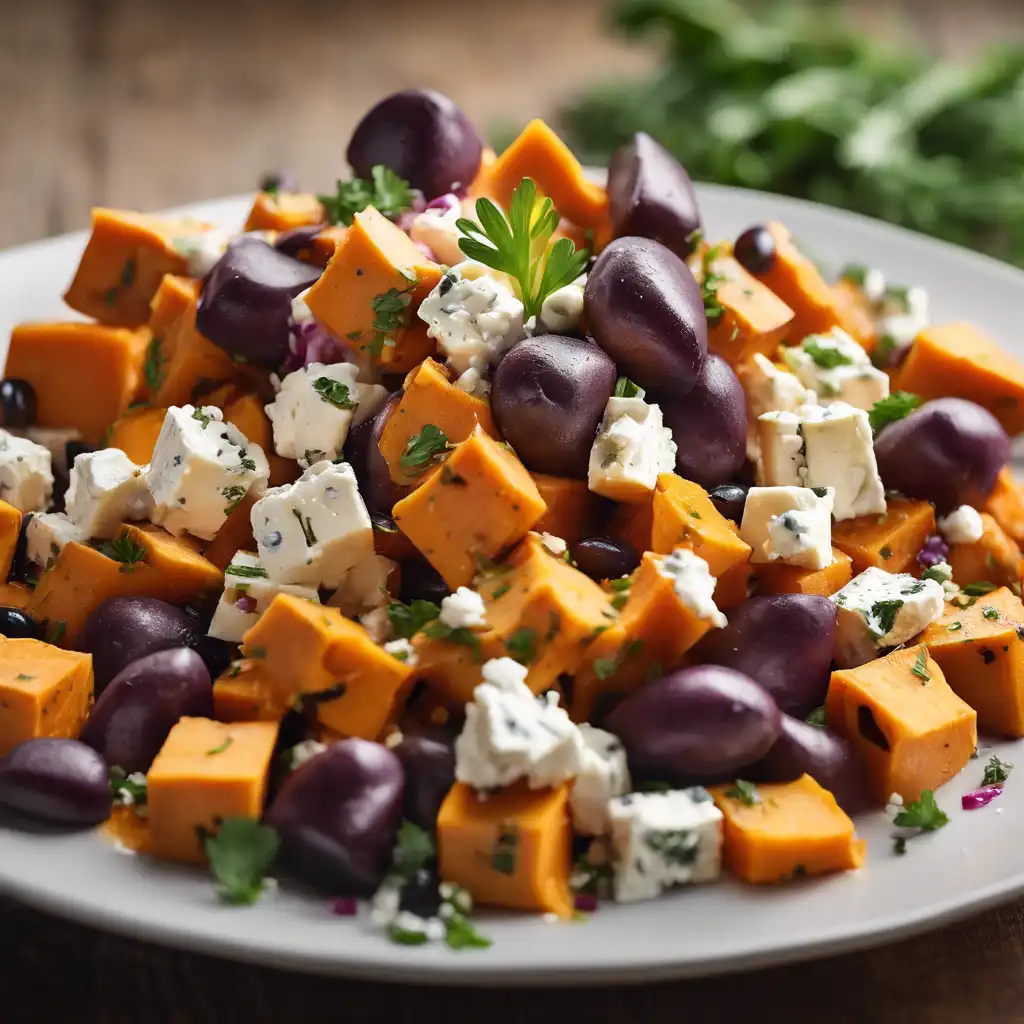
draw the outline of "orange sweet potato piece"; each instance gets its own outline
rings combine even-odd
[[[996,484],[985,500],[981,510],[991,515],[1007,535],[1019,545],[1024,543],[1024,489],[1014,477],[1012,470],[1008,467],[1000,471]]]
[[[1019,583],[1024,572],[1024,558],[1018,545],[988,513],[981,513],[984,531],[980,540],[974,543],[951,545],[948,561],[952,569],[954,582],[963,587],[976,582],[985,581],[999,586]]]
[[[236,552],[240,550],[253,550],[256,546],[251,521],[251,508],[259,498],[248,492],[231,512],[213,539],[201,546],[201,555],[222,572],[230,563]]]
[[[147,774],[148,790],[148,819],[152,854],[160,858],[196,862],[206,860],[199,830],[216,831],[220,820],[231,817],[261,818],[269,768],[277,736],[277,724],[271,722],[221,723],[209,719],[184,717],[175,724]]]
[[[755,884],[772,883],[808,876],[858,868],[864,862],[865,842],[856,839],[853,822],[839,806],[831,793],[806,774],[792,782],[758,785],[759,800],[751,805],[729,796],[732,785],[712,787],[710,791],[724,818],[723,859],[728,870],[744,881]]]
[[[284,458],[275,454],[274,450],[272,425],[265,411],[265,403],[254,393],[245,393],[233,398],[224,407],[224,419],[239,429],[251,442],[260,446],[266,454],[270,468],[269,486],[274,487],[293,482],[302,473],[296,461]]]
[[[325,219],[323,207],[315,194],[277,191],[272,193],[260,192],[256,196],[245,223],[244,231],[287,231],[295,228],[322,223]]]
[[[767,595],[778,594],[802,594],[827,597],[837,592],[853,579],[852,562],[850,556],[833,546],[833,562],[822,570],[805,569],[779,561],[752,566],[758,581],[758,593]]]
[[[22,324],[12,331],[4,375],[28,380],[35,390],[38,406],[36,424],[45,427],[66,427],[78,429],[89,444],[99,445],[109,426],[123,414],[139,390],[149,334],[146,329],[134,331],[123,328],[76,322]]]
[[[153,451],[167,412],[167,407],[140,406],[129,410],[114,423],[106,440],[106,447],[118,448],[125,452],[128,457],[138,465],[147,465],[151,460]]]
[[[854,744],[866,767],[872,793],[881,805],[896,791],[906,802],[918,800],[924,789],[934,790],[956,775],[969,761],[977,744],[977,713],[950,688],[938,663],[929,656],[928,648],[921,644],[900,649],[857,668],[832,672],[825,705],[828,726]]]
[[[570,886],[572,831],[568,815],[569,783],[552,789],[530,790],[523,781],[480,799],[468,785],[455,783],[442,805],[437,822],[438,863],[441,880],[464,887],[478,904],[553,913],[569,919],[575,910]]]
[[[479,645],[477,650],[465,645],[429,637],[417,632],[412,641],[416,657],[416,677],[427,685],[429,694],[437,703],[452,711],[460,712],[472,698],[474,689],[482,682],[481,664],[485,661],[507,654],[503,641],[493,631],[488,630],[476,633]]]
[[[590,491],[585,480],[557,477],[545,474],[530,473],[543,501],[547,506],[547,510],[533,527],[536,533],[549,533],[564,540],[568,544],[573,544],[586,537],[593,535],[597,528],[598,496]]]
[[[923,400],[952,396],[970,400],[986,408],[996,417],[1011,436],[1024,431],[1024,365],[988,335],[970,323],[959,322],[932,326],[921,331],[896,377],[894,387],[920,395]]]
[[[851,557],[854,576],[873,566],[894,574],[910,572],[916,568],[916,557],[928,536],[935,533],[935,518],[933,505],[924,501],[898,499],[889,501],[886,514],[865,516],[834,523],[832,530],[832,544]]]
[[[428,335],[429,325],[415,316],[410,319],[409,323],[396,333],[394,345],[383,345],[379,359],[381,371],[387,374],[405,373],[413,369],[424,360],[433,357],[437,350],[437,341]]]
[[[0,607],[14,608],[25,611],[29,606],[33,591],[26,585],[18,583],[0,583]]]
[[[92,703],[94,682],[91,655],[64,650],[33,639],[21,638],[9,639],[0,635],[0,759],[21,742],[40,737],[77,738],[85,721]]]
[[[862,290],[853,282],[846,279],[840,279],[833,286],[833,299],[839,319],[839,325],[870,353],[876,348],[878,339],[877,322],[871,304]]]
[[[22,525],[22,513],[16,507],[0,500],[0,582],[6,581],[9,576]]]
[[[213,684],[214,718],[223,722],[258,721],[278,721],[280,717],[271,696],[271,687],[261,662],[256,659],[241,659],[230,666]]]

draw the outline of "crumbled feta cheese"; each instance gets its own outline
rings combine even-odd
[[[584,288],[586,279],[584,275],[580,280],[561,287],[547,296],[542,304],[539,316],[539,320],[544,330],[554,333],[564,334],[573,332],[578,328],[584,307]]]
[[[408,665],[411,668],[416,668],[418,663],[418,657],[414,648],[409,640],[404,638],[394,640],[383,643],[383,649],[389,654]]]
[[[468,394],[483,398],[490,396],[491,387],[484,370],[471,367],[459,376],[454,382],[454,386]]]
[[[398,567],[397,562],[380,555],[374,554],[361,560],[347,572],[329,602],[331,606],[339,608],[346,617],[356,618],[388,603],[391,597],[388,587],[389,580]]]
[[[608,401],[600,428],[591,448],[588,471],[588,486],[591,491],[617,501],[641,501],[653,492],[659,474],[675,470],[676,446],[670,429],[664,426],[661,408],[638,397],[626,398],[612,396]]]
[[[23,513],[45,511],[51,500],[53,484],[51,453],[47,448],[24,438],[18,437],[4,430],[0,430],[0,499],[13,506]]]
[[[255,624],[276,596],[282,593],[319,603],[318,591],[311,587],[278,583],[269,579],[257,556],[243,550],[236,552],[224,573],[224,588],[212,618],[208,633],[212,637],[234,643],[240,643],[245,632]]]
[[[759,452],[756,424],[759,417],[768,412],[792,412],[803,405],[813,405],[817,403],[817,395],[806,388],[796,376],[778,367],[762,354],[756,352],[751,359],[741,364],[736,370],[745,391],[748,416],[748,431],[747,452],[749,460],[756,463]]]
[[[275,452],[283,457],[297,460],[303,468],[324,459],[333,460],[340,455],[350,428],[376,412],[384,402],[387,392],[381,385],[357,383],[358,367],[349,363],[322,364],[313,363],[286,375],[273,402],[264,407],[273,427]]]
[[[534,789],[557,785],[576,776],[582,767],[585,747],[579,730],[563,708],[545,697],[536,697],[525,684],[526,668],[509,658],[500,658],[487,661],[482,670],[484,681],[474,689],[474,700],[466,705],[466,721],[455,745],[456,779],[478,789],[492,789],[507,786],[522,778]]]
[[[450,201],[442,205],[430,206],[414,218],[409,229],[410,238],[414,241],[428,246],[438,262],[450,266],[461,263],[465,258],[459,246],[460,232],[457,227],[457,222],[462,216],[460,204],[457,197],[452,195]]]
[[[756,564],[780,560],[789,564],[815,570],[824,568],[832,563],[831,524],[834,492],[830,487],[815,491],[808,488],[787,486],[783,487],[753,487],[748,491],[739,535],[752,549],[751,562]]]
[[[541,540],[544,547],[548,552],[556,557],[563,557],[569,548],[565,540],[548,532],[541,532]]]
[[[290,749],[290,766],[293,771],[326,750],[326,745],[314,739],[308,739],[299,742]]]
[[[440,607],[439,619],[446,626],[453,629],[478,627],[486,625],[484,601],[479,593],[462,585],[452,594],[442,599]]]
[[[885,812],[890,819],[893,819],[904,810],[904,801],[902,797],[899,793],[893,792],[889,797],[885,807]]]
[[[894,347],[898,348],[912,344],[920,332],[928,326],[930,321],[929,296],[926,290],[917,286],[904,289],[887,289],[879,304],[877,320],[877,329],[879,337],[890,337],[894,343]]]
[[[842,668],[854,668],[877,657],[879,650],[905,643],[942,616],[944,608],[943,586],[931,579],[918,580],[908,574],[890,574],[876,567],[869,567],[830,598],[838,607],[836,663]]]
[[[575,833],[582,835],[601,836],[610,830],[609,803],[613,798],[627,794],[632,789],[625,749],[618,737],[583,722],[579,727],[584,746],[583,761],[570,795],[570,807]]]
[[[80,431],[74,428],[29,426],[24,428],[5,428],[13,435],[25,438],[48,449],[51,454],[51,471],[56,476],[68,476],[70,469],[68,458],[68,443],[83,442],[83,437]]]
[[[727,624],[726,617],[718,610],[713,598],[716,581],[710,572],[707,562],[687,548],[677,548],[670,554],[660,557],[656,563],[659,574],[673,581],[675,592],[681,603],[696,617],[709,621],[719,629]]]
[[[953,571],[951,565],[947,562],[940,562],[928,568],[922,575],[941,584],[946,600],[951,600],[959,595],[961,589],[953,580]]]
[[[296,326],[313,321],[315,318],[306,301],[310,288],[307,288],[292,298],[291,303],[291,317],[292,323]]]
[[[962,505],[946,516],[939,518],[937,522],[938,530],[949,544],[972,544],[982,539],[984,532],[984,526],[980,513],[973,507],[969,505]]]
[[[268,490],[252,507],[251,520],[261,565],[267,569],[270,579],[285,583],[303,583],[313,586],[339,587],[349,571],[374,554],[371,521],[359,493],[355,473],[350,465],[322,461],[311,466],[292,484]]]
[[[863,410],[870,410],[874,404],[889,395],[889,376],[873,366],[865,349],[842,329],[837,327],[827,334],[811,335],[797,346],[784,346],[782,350],[785,361],[802,384],[816,393],[820,404],[827,405],[838,401]]]
[[[667,889],[683,884],[713,881],[718,878],[721,870],[722,814],[706,791],[696,788],[666,792],[634,793],[610,800],[608,811],[611,824],[614,855],[614,895],[617,902],[630,902],[655,898]]]
[[[42,570],[47,569],[57,557],[65,544],[70,542],[86,543],[90,537],[63,513],[37,513],[29,516],[26,528],[26,560]]]
[[[201,278],[206,276],[223,255],[231,238],[225,231],[214,228],[205,228],[194,233],[184,234],[173,238],[171,243],[176,252],[187,261],[187,277]]]
[[[65,501],[67,515],[89,538],[112,539],[124,521],[147,520],[153,509],[153,499],[146,482],[147,467],[139,467],[120,449],[111,448],[77,455],[71,470]]]
[[[151,520],[176,536],[186,532],[207,541],[216,535],[229,514],[248,493],[261,493],[269,476],[268,462],[260,446],[252,443],[233,424],[225,423],[220,409],[210,406],[199,409],[187,405],[168,409],[154,451],[146,481],[155,503]]]

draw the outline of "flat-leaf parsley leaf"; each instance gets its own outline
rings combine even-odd
[[[375,165],[371,171],[371,180],[355,179],[348,181],[337,181],[335,195],[319,195],[318,198],[324,208],[326,219],[332,224],[343,224],[349,226],[353,223],[355,214],[361,212],[368,206],[373,206],[384,216],[392,219],[412,205],[414,194],[409,184],[384,165]]]
[[[874,403],[869,413],[869,420],[873,433],[877,435],[885,427],[904,418],[916,409],[921,403],[921,398],[915,394],[903,391],[895,391],[886,397]]]
[[[203,845],[209,860],[211,871],[218,884],[218,894],[223,901],[235,905],[249,905],[258,901],[263,891],[265,878],[278,853],[280,842],[278,833],[270,826],[246,817],[229,817],[222,821],[216,834],[202,832]]]

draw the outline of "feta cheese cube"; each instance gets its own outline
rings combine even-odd
[[[295,483],[269,490],[252,507],[251,521],[261,563],[271,579],[283,583],[302,583],[314,586],[339,587],[348,571],[374,554],[371,522],[358,490],[355,474],[350,465],[321,461],[308,468]]]
[[[962,505],[946,516],[939,518],[937,522],[938,530],[949,544],[968,544],[975,543],[981,539],[984,533],[984,525],[980,514],[974,507],[967,505]]]
[[[630,792],[631,782],[625,749],[618,737],[583,722],[579,727],[584,746],[582,765],[574,783],[570,796],[570,808],[575,832],[580,835],[602,836],[610,831],[609,804],[612,799]]]
[[[212,406],[200,408],[187,405],[168,409],[154,449],[147,480],[154,502],[152,521],[176,536],[186,532],[207,541],[215,536],[229,514],[250,490],[261,494],[269,477],[269,467],[262,449],[231,424],[223,422],[222,411]]]
[[[66,512],[71,521],[83,531],[88,538],[112,539],[124,521],[147,520],[153,509],[153,499],[146,482],[147,467],[139,467],[120,449],[110,448],[98,451],[79,454],[75,459],[70,475],[65,501]]]
[[[716,580],[711,574],[707,562],[687,548],[677,548],[671,553],[660,558],[657,566],[659,574],[673,581],[674,590],[681,603],[696,617],[710,621],[717,629],[727,625],[726,617],[719,611],[713,599]]]
[[[826,334],[808,336],[800,345],[783,347],[783,358],[802,384],[816,392],[820,404],[826,405],[840,401],[859,409],[870,410],[875,403],[889,395],[889,376],[873,366],[867,353],[848,333],[838,327]]]
[[[712,881],[720,876],[723,829],[723,816],[708,793],[698,786],[690,789],[647,793],[634,793],[610,800],[608,811],[612,833],[614,872],[614,895],[617,902],[631,902],[655,898],[666,890],[680,885]]]
[[[817,395],[812,391],[808,390],[796,376],[778,367],[761,353],[755,353],[751,359],[735,369],[745,391],[748,416],[748,431],[747,452],[749,460],[756,463],[758,457],[757,422],[758,418],[768,412],[792,412],[803,405],[813,405],[817,403]]]
[[[452,594],[442,599],[440,607],[439,620],[451,629],[470,628],[486,625],[485,614],[485,606],[481,595],[468,587],[461,586]]]
[[[803,487],[806,470],[806,464],[800,417],[795,412],[781,411],[772,411],[763,414],[757,419],[756,429],[758,458],[757,465],[757,479],[760,484],[768,486],[780,486]]]
[[[41,570],[47,569],[57,557],[65,544],[70,542],[85,543],[89,540],[88,534],[74,523],[63,513],[37,513],[29,516],[26,527],[26,560]]]
[[[921,331],[928,327],[930,322],[929,295],[925,289],[919,287],[901,288],[887,285],[878,307],[877,328],[880,339],[891,338],[890,348],[897,349],[911,345]]]
[[[944,594],[942,584],[932,579],[918,580],[908,574],[890,574],[876,567],[869,567],[830,598],[838,608],[836,662],[842,668],[854,668],[877,657],[880,650],[907,642],[940,617],[944,610]]]
[[[591,449],[588,471],[588,487],[593,492],[618,501],[642,501],[653,492],[659,474],[673,471],[676,460],[676,446],[670,429],[664,426],[662,412],[658,404],[649,404],[640,397],[625,398],[612,396],[608,401],[600,429]]]
[[[282,457],[298,460],[304,468],[323,459],[332,460],[340,455],[350,428],[375,413],[384,402],[387,392],[381,385],[357,383],[358,368],[350,363],[321,364],[312,363],[285,376],[274,401],[264,408],[273,426],[275,452]]]
[[[447,194],[432,201],[424,211],[416,215],[409,229],[410,238],[414,241],[429,247],[437,261],[448,266],[453,266],[463,262],[465,257],[459,246],[460,232],[456,225],[462,215],[461,206],[458,196]]]
[[[586,279],[585,275],[576,281],[562,287],[548,295],[542,304],[539,316],[541,328],[552,333],[572,333],[578,328],[584,307],[584,291]]]
[[[23,512],[45,511],[51,501],[53,482],[51,453],[46,447],[24,438],[18,437],[4,430],[0,430],[0,499]]]
[[[231,643],[240,643],[245,632],[255,624],[277,594],[284,593],[319,603],[319,596],[314,588],[276,583],[270,580],[258,557],[241,549],[234,556],[224,572],[224,589],[210,624],[208,635]]]
[[[7,428],[9,433],[29,440],[48,449],[51,454],[51,471],[56,476],[68,476],[70,469],[68,457],[68,444],[76,442],[84,447],[82,433],[75,428],[30,426],[23,428]]]
[[[578,775],[583,765],[585,747],[578,728],[559,705],[553,691],[537,698],[525,684],[527,669],[512,659],[505,657],[486,661],[482,668],[483,682],[475,688],[473,701],[466,705],[466,721],[455,743],[456,779],[478,789],[501,788],[526,777],[532,789],[554,786]]]
[[[788,486],[784,487],[753,487],[748,491],[739,536],[752,548],[751,563],[765,563],[779,560],[793,565],[815,570],[824,568],[832,563],[831,518],[834,496],[833,488],[812,489]]]
[[[361,560],[346,572],[339,586],[330,599],[329,604],[340,609],[346,617],[356,618],[387,604],[390,599],[389,580],[398,567],[397,563],[381,555],[374,554]]]

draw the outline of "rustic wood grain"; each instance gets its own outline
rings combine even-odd
[[[146,209],[250,189],[263,170],[287,165],[311,186],[327,185],[341,166],[346,138],[358,117],[375,98],[396,88],[423,83],[453,94],[482,125],[549,114],[565,95],[588,81],[644,70],[654,58],[601,34],[599,0],[442,0],[355,4],[336,0],[0,0],[0,247],[84,226],[92,205],[110,203]],[[0,1023],[74,1024],[191,1024],[322,1019],[418,1024],[440,1018],[514,1024],[551,1020],[652,1024],[684,1018],[725,1021],[761,1018],[841,1023],[1021,1021],[1024,1012],[1024,904],[1015,904],[919,938],[845,957],[720,979],[613,989],[458,991],[307,978],[163,949],[67,924],[7,901],[0,901]],[[968,53],[993,40],[1024,37],[1022,0],[849,0],[850,12],[867,27],[953,53]]]

